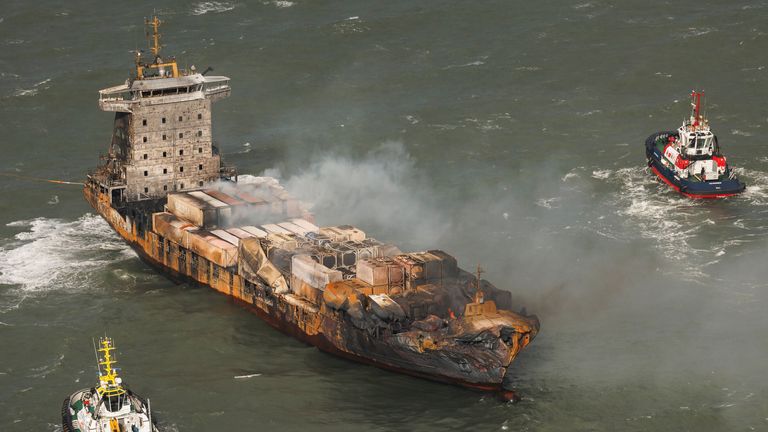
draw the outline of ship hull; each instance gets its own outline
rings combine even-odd
[[[142,261],[161,272],[175,282],[202,285],[220,292],[255,314],[272,327],[305,343],[314,346],[323,351],[345,359],[399,373],[430,380],[498,394],[505,400],[517,399],[516,395],[502,386],[507,369],[517,352],[487,355],[483,359],[482,365],[469,372],[446,360],[446,353],[438,351],[430,352],[414,352],[394,348],[381,339],[372,337],[366,332],[355,328],[332,316],[322,316],[308,322],[297,321],[291,313],[292,307],[279,297],[263,298],[247,291],[245,281],[237,275],[232,275],[229,282],[204,280],[192,276],[184,269],[175,268],[174,260],[169,264],[158,259],[152,254],[153,244],[147,231],[141,236],[130,217],[123,216],[109,204],[107,196],[86,186],[84,193],[86,199],[97,212],[136,253]]]
[[[662,181],[677,192],[689,198],[696,199],[711,199],[724,198],[740,194],[744,191],[746,187],[744,183],[735,178],[728,178],[716,181],[693,181],[680,177],[671,169],[665,166],[662,162],[662,155],[659,149],[654,144],[657,138],[662,135],[676,135],[676,132],[659,132],[648,137],[645,144],[648,165],[652,172]]]

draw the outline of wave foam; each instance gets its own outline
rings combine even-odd
[[[59,219],[41,218],[11,222],[7,226],[26,228],[12,239],[4,242],[0,249],[0,284],[16,285],[26,292],[45,291],[53,289],[77,289],[83,286],[88,280],[92,270],[100,268],[117,260],[122,260],[134,257],[133,252],[114,233],[106,222],[99,217],[91,214],[87,214],[73,221],[67,221]]]
[[[232,2],[206,1],[208,2],[200,2],[194,5],[191,13],[194,15],[201,15],[212,12],[213,13],[220,13],[232,10],[236,7]]]

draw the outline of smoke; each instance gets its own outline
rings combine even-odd
[[[404,248],[433,247],[450,229],[449,217],[440,210],[438,199],[426,184],[426,178],[419,173],[402,143],[391,141],[378,146],[359,159],[336,155],[327,155],[320,158],[306,170],[285,180],[284,185],[291,194],[308,204],[320,225],[353,224],[382,241],[395,243]],[[263,174],[280,178],[280,170],[270,169]]]
[[[487,185],[466,176],[447,186],[438,175],[429,176],[409,154],[402,142],[387,142],[356,158],[341,154],[327,154],[296,174],[282,176],[278,170],[267,170],[264,174],[281,177],[288,192],[310,204],[320,225],[353,224],[382,241],[395,243],[404,250],[442,249],[456,256],[461,267],[470,270],[478,263],[485,267],[487,280],[512,292],[514,308],[537,314],[542,322],[542,333],[518,363],[520,380],[535,377],[552,382],[578,383],[615,388],[656,385],[660,388],[679,385],[680,377],[710,380],[716,388],[729,386],[737,376],[742,388],[731,398],[744,397],[756,387],[744,383],[744,375],[757,374],[768,347],[757,341],[768,329],[768,319],[753,309],[765,304],[764,284],[766,252],[741,257],[736,265],[726,264],[731,253],[713,253],[697,244],[722,240],[706,237],[707,229],[692,231],[686,224],[710,225],[706,207],[688,210],[689,202],[670,194],[637,167],[634,175],[621,168],[595,177],[591,168],[566,166],[555,161],[538,164],[535,170],[507,171],[497,184]],[[664,219],[681,218],[674,224],[652,224],[656,217],[646,213],[665,205],[671,206]],[[693,403],[678,398],[700,396],[698,388],[669,397],[681,405]],[[726,403],[726,394],[711,394],[708,407]],[[679,249],[671,248],[677,234],[694,233],[681,239]],[[730,251],[727,238],[714,249]],[[618,392],[629,401],[643,396]],[[640,204],[649,200],[668,201],[651,205]],[[528,386],[528,395],[538,392]]]

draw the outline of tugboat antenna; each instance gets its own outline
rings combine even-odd
[[[92,338],[92,342],[94,350],[94,352],[97,362],[97,368],[99,376],[101,376],[100,362],[97,349],[94,338]]]

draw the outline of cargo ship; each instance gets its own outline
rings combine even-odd
[[[152,416],[150,402],[130,390],[118,375],[114,353],[115,347],[111,338],[104,337],[99,339],[99,348],[94,347],[98,361],[97,366],[99,373],[99,382],[96,387],[80,390],[75,392],[65,399],[62,408],[62,432],[158,432],[156,421]]]
[[[725,157],[721,152],[717,137],[710,129],[709,122],[701,111],[701,98],[703,94],[694,90],[691,94],[691,114],[676,131],[664,131],[655,133],[648,137],[645,143],[648,166],[657,177],[677,192],[689,198],[723,198],[742,193],[746,187],[737,177],[735,173],[728,165]]]
[[[533,315],[513,312],[511,294],[481,278],[481,270],[470,272],[460,269],[455,258],[439,249],[405,253],[393,245],[368,237],[363,230],[349,225],[318,227],[313,214],[273,178],[242,175],[222,161],[221,154],[211,139],[211,103],[230,95],[229,78],[200,73],[193,67],[182,71],[174,57],[160,57],[158,18],[148,20],[151,57],[137,51],[132,76],[123,84],[99,91],[99,109],[115,113],[111,144],[100,165],[88,174],[84,189],[85,199],[137,253],[142,260],[176,280],[204,285],[235,299],[276,329],[337,356],[405,374],[495,392],[508,399],[515,396],[507,384],[513,359],[537,336],[540,321]]]

